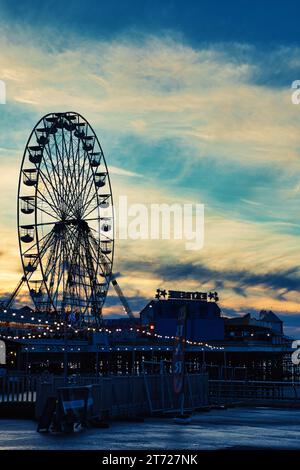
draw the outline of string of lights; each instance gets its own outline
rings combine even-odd
[[[111,329],[102,327],[100,328],[91,327],[81,328],[76,328],[70,324],[66,324],[62,322],[53,321],[53,325],[49,325],[49,321],[41,319],[37,319],[39,324],[29,324],[28,330],[30,328],[38,329],[38,332],[24,333],[17,335],[7,335],[0,333],[0,338],[9,340],[46,339],[53,334],[59,334],[63,337],[66,329],[73,334],[77,335],[89,332],[99,332],[109,334],[116,334],[130,331],[142,335],[162,340],[176,340],[178,337],[171,335],[161,335],[157,333],[148,331],[145,329],[137,327]],[[187,345],[204,347],[213,350],[224,350],[224,347],[211,345],[207,343],[189,340],[184,340]],[[35,317],[31,317],[32,321],[34,321]]]

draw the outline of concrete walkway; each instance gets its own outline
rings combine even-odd
[[[236,408],[225,410],[216,410],[200,413],[194,416],[191,424],[183,426],[174,424],[171,419],[148,419],[143,423],[134,423],[114,422],[109,429],[91,429],[75,433],[69,436],[58,434],[40,434],[36,432],[36,423],[32,421],[20,420],[0,420],[0,449],[18,449],[93,450],[110,449],[114,450],[149,449],[192,449],[196,450],[217,449],[263,448],[274,449],[300,449],[300,410],[287,410],[260,408]]]

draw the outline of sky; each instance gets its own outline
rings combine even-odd
[[[29,134],[41,116],[49,112],[71,110],[81,113],[93,126],[101,142],[110,170],[114,196],[126,195],[131,203],[200,203],[205,205],[205,238],[203,250],[187,251],[182,240],[120,240],[116,241],[115,270],[119,276],[119,282],[135,312],[139,311],[153,296],[157,288],[188,290],[218,290],[223,314],[228,316],[271,309],[285,321],[287,334],[300,335],[299,283],[300,243],[299,203],[300,195],[300,105],[291,104],[291,83],[300,78],[299,2],[241,1],[237,2],[147,1],[43,1],[0,1],[0,79],[6,83],[7,103],[0,106],[0,192],[1,202],[0,225],[0,293],[3,297],[14,288],[21,274],[16,225],[16,199],[18,175],[22,154]],[[117,298],[111,291],[104,311],[105,315],[118,315],[121,309]],[[18,300],[26,302],[25,290]]]

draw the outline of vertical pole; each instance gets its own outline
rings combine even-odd
[[[132,362],[131,373],[133,376],[136,372],[135,365],[135,351],[136,350],[132,349]]]
[[[180,406],[180,412],[183,417],[184,411],[184,406],[185,396],[183,391],[181,394],[180,401],[181,405]]]
[[[28,375],[29,366],[28,361],[29,363],[29,358],[28,347],[26,353],[26,354],[25,358],[26,356],[26,375]]]
[[[173,354],[173,363],[172,367],[173,371],[173,384],[174,394],[178,396],[180,410],[182,416],[184,414],[185,388],[185,376],[186,372],[185,359],[185,352],[187,332],[186,333],[187,325],[187,308],[186,304],[183,304],[179,311]]]
[[[64,321],[64,359],[63,364],[64,362],[64,382],[66,385],[68,373],[68,363],[67,344],[67,331],[66,318]]]
[[[224,378],[226,381],[227,377],[227,363],[226,352],[224,349]]]
[[[97,348],[96,357],[96,377],[98,377],[99,373],[99,352]]]
[[[160,362],[160,366],[161,390],[161,407],[164,411],[165,407],[165,400],[164,383],[164,362],[162,359]]]
[[[151,397],[149,389],[149,386],[145,371],[144,362],[142,362],[142,372],[145,386],[147,399],[149,407],[150,412],[151,416],[153,412],[153,409]],[[152,381],[152,376],[151,379]]]

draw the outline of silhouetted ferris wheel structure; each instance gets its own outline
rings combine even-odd
[[[88,322],[99,323],[101,316],[102,307],[105,301],[110,281],[114,279],[112,273],[114,248],[113,201],[109,173],[101,146],[90,124],[80,115],[74,112],[48,114],[43,117],[34,128],[28,140],[21,165],[18,190],[18,231],[20,252],[24,274],[9,303],[13,300],[23,282],[27,283],[31,297],[38,311],[63,315],[70,315]]]

